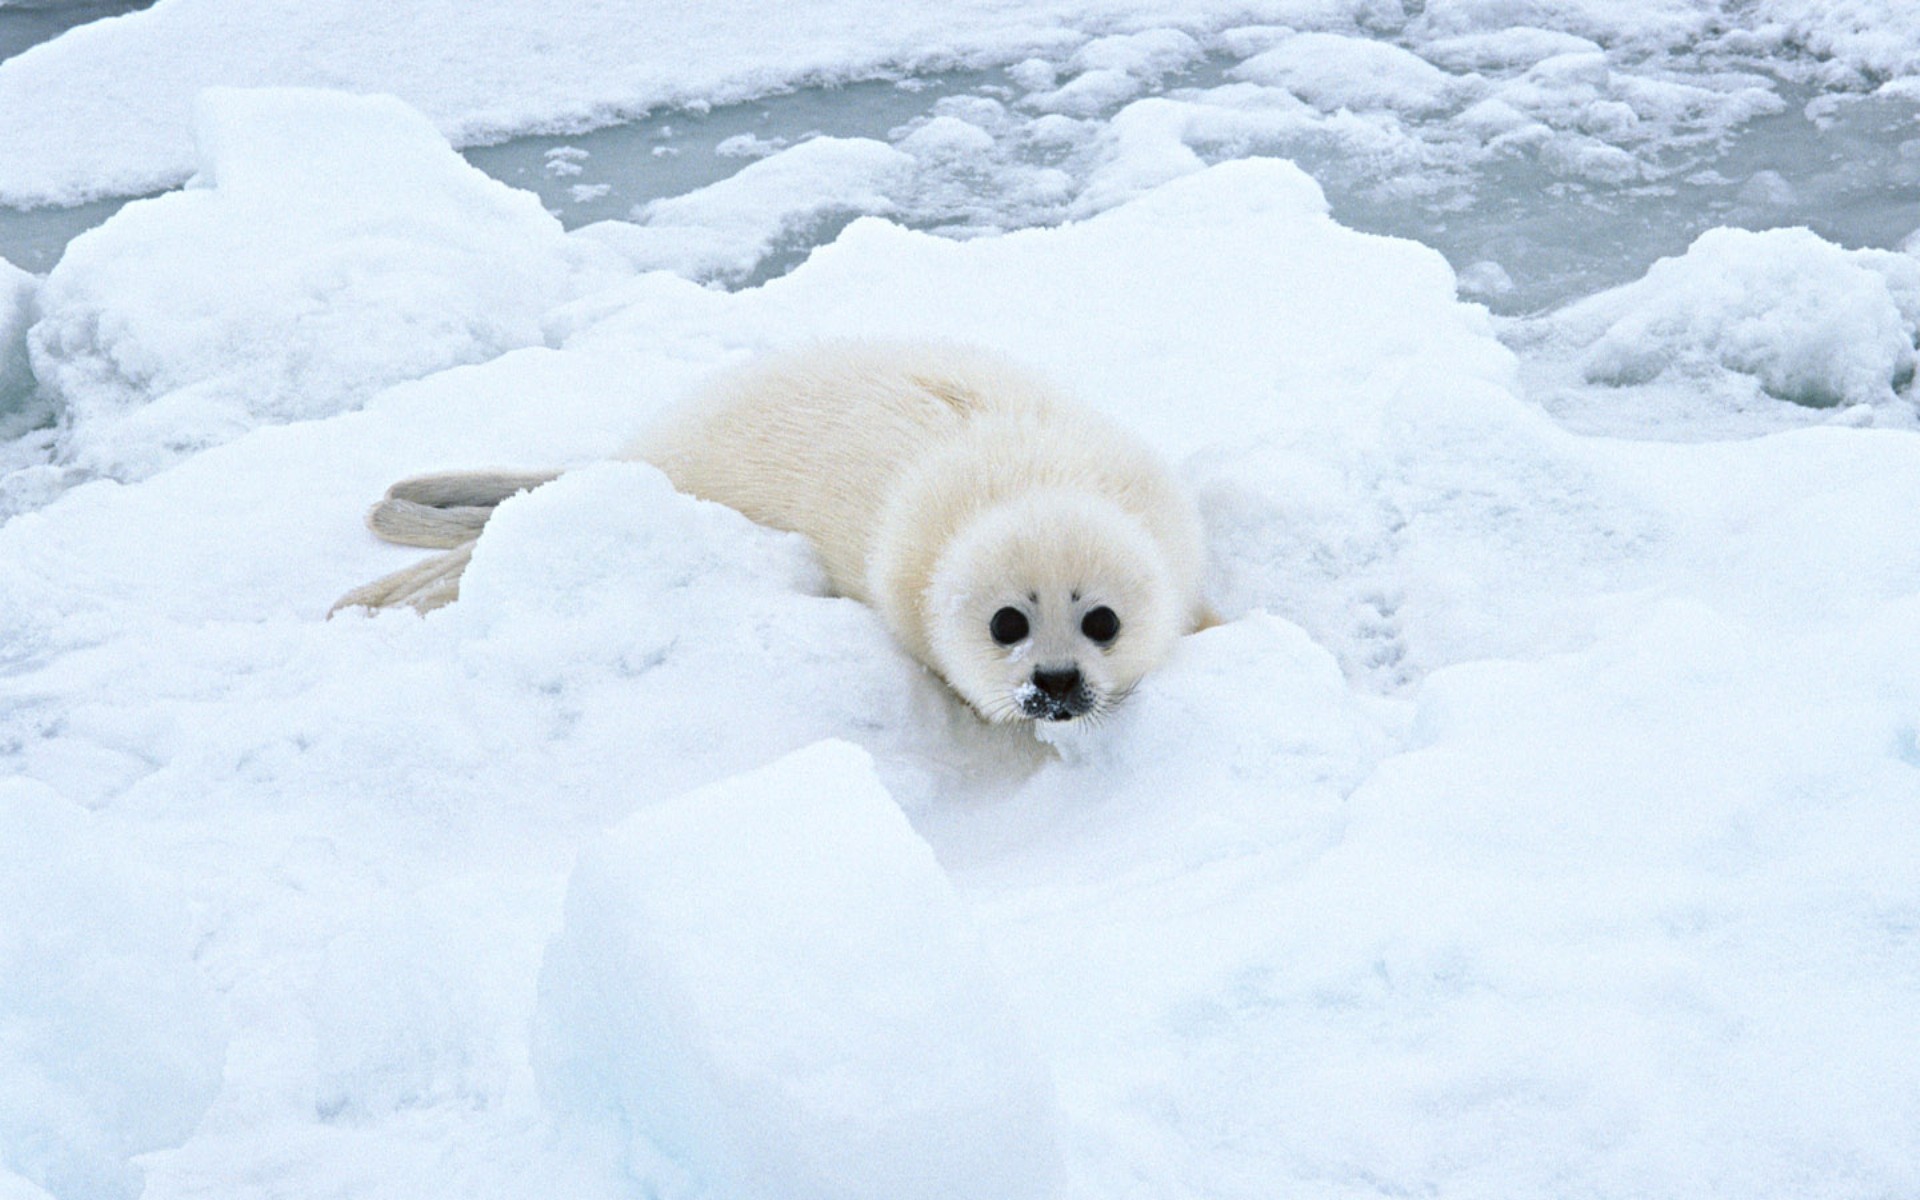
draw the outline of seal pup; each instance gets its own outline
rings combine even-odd
[[[1096,719],[1111,711],[1184,634],[1211,623],[1200,594],[1204,557],[1196,508],[1164,465],[1136,439],[1017,366],[984,350],[951,345],[838,341],[774,355],[723,376],[649,429],[619,456],[655,465],[683,493],[729,505],[760,524],[800,533],[810,541],[837,593],[869,603],[901,644],[990,722]],[[415,477],[396,484],[368,515],[368,525],[383,539],[449,551],[350,593],[334,606],[433,608],[457,598],[459,577],[494,505],[559,473],[470,472]]]

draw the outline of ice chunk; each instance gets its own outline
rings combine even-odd
[[[1864,81],[1920,75],[1920,26],[1903,0],[1762,0],[1749,17],[1753,28],[1766,29],[1787,45],[1801,48],[1821,66],[1821,74],[1830,85],[1857,86]]]
[[[1882,250],[1845,250],[1802,228],[1753,232],[1722,227],[1701,235],[1683,256],[1659,260],[1641,280],[1574,305],[1550,321],[1557,334],[1582,350],[1581,365],[1587,381],[1618,386],[1645,384],[1665,375],[1703,376],[1722,369],[1750,377],[1767,395],[1812,407],[1887,403],[1912,380],[1915,369],[1914,335],[1920,324],[1920,258]]]
[[[1138,77],[1154,79],[1190,66],[1204,56],[1201,47],[1191,36],[1176,29],[1160,28],[1132,34],[1114,35],[1097,38],[1083,46],[1075,53],[1071,65],[1077,70],[1119,70]]]
[[[192,961],[193,939],[176,898],[149,879],[136,853],[98,827],[96,819],[45,787],[16,780],[0,785],[0,1182],[10,1170],[61,1198],[134,1197],[141,1189],[141,1173],[132,1156],[180,1144],[192,1133],[222,1083],[226,1038],[223,1017]]]
[[[1057,1168],[1049,1083],[1012,1022],[944,874],[882,787],[864,750],[828,741],[631,817],[584,853],[570,883],[563,932],[550,949],[541,978],[535,1066],[552,1107],[586,1122],[609,1121],[632,1142],[633,1168],[690,1180],[699,1195],[788,1200],[990,1196],[1000,1200],[1049,1195]]]
[[[899,148],[917,159],[976,161],[993,152],[995,144],[992,134],[981,126],[951,115],[940,115],[931,119],[900,140]]]
[[[1158,29],[1134,34],[1116,35],[1094,39],[1075,53],[1070,66],[1079,73],[1063,86],[1027,96],[1025,105],[1042,111],[1088,117],[1135,97],[1167,75],[1187,68],[1203,56],[1199,44],[1190,36],[1175,29]],[[1029,70],[1028,75],[1036,80],[1043,77]]]
[[[1497,262],[1490,260],[1481,260],[1471,264],[1459,272],[1459,289],[1463,296],[1478,298],[1491,298],[1503,296],[1513,291],[1514,283],[1507,271]]]
[[[1233,76],[1266,85],[1283,87],[1323,109],[1391,109],[1422,112],[1446,106],[1453,81],[1446,73],[1415,54],[1384,42],[1325,33],[1303,33],[1243,62],[1230,72]]]
[[[1507,28],[1438,39],[1422,46],[1421,53],[1429,61],[1454,70],[1476,70],[1526,67],[1558,55],[1600,52],[1601,47],[1588,39],[1555,30],[1526,26],[1513,26]]]
[[[65,460],[120,477],[145,475],[192,450],[219,443],[260,424],[318,417],[350,409],[382,386],[540,341],[539,315],[568,296],[578,250],[534,196],[494,182],[461,160],[424,118],[394,99],[312,91],[215,89],[203,96],[195,129],[201,156],[199,186],[134,204],[72,244],[41,290],[41,317],[29,335],[35,371],[66,408]]]
[[[30,409],[33,380],[27,352],[26,334],[33,318],[40,280],[0,258],[0,438],[17,435],[40,415]]]
[[[683,195],[649,203],[635,213],[639,225],[610,221],[587,227],[589,235],[615,249],[639,269],[667,269],[700,281],[745,279],[782,241],[812,232],[830,218],[893,212],[895,203],[890,194],[910,180],[914,161],[909,155],[872,139],[819,137],[764,157],[723,180]]]
[[[786,141],[782,138],[763,138],[751,133],[743,133],[724,138],[714,146],[714,153],[721,157],[755,159],[764,158],[786,147]]]

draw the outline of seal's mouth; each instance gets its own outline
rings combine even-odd
[[[1060,722],[1076,719],[1085,715],[1095,707],[1094,697],[1086,687],[1081,686],[1064,695],[1052,695],[1028,683],[1017,690],[1015,700],[1021,715],[1027,719]]]

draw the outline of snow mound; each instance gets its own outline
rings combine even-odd
[[[15,779],[0,783],[0,1194],[8,1194],[8,1170],[64,1200],[133,1197],[141,1191],[141,1173],[132,1156],[181,1144],[191,1135],[220,1088],[227,1045],[223,1016],[192,961],[194,940],[176,896],[148,874],[138,849],[105,832],[96,820],[46,787]]]
[[[1701,235],[1684,255],[1660,260],[1638,281],[1570,306],[1547,322],[1557,336],[1579,350],[1581,370],[1588,382],[1619,386],[1646,385],[1664,376],[1711,377],[1723,368],[1748,378],[1768,396],[1811,407],[1888,403],[1912,381],[1916,366],[1915,337],[1920,328],[1920,259],[1897,252],[1841,249],[1802,227],[1755,232],[1720,227]]]
[[[1470,1141],[1411,1151],[1378,1123],[1356,1122],[1311,1152],[1377,1166],[1381,1195],[1439,1175],[1444,1194],[1554,1193],[1569,1139],[1533,1137],[1506,1107],[1523,1094],[1545,1120],[1588,1128],[1578,1168],[1594,1195],[1629,1195],[1671,1189],[1696,1146],[1726,1147],[1717,1195],[1794,1195],[1786,1162],[1806,1163],[1835,1194],[1869,1195],[1914,1170],[1910,1135],[1920,1104],[1909,1086],[1920,1055],[1894,1028],[1893,977],[1880,974],[1890,912],[1910,912],[1916,883],[1910,815],[1915,775],[1911,736],[1913,639],[1879,640],[1914,615],[1911,597],[1854,620],[1792,631],[1686,598],[1649,603],[1578,655],[1465,665],[1432,675],[1420,697],[1412,748],[1387,762],[1351,799],[1343,844],[1315,867],[1306,904],[1325,918],[1307,953],[1275,970],[1302,999],[1360,985],[1372,972],[1454,1012],[1441,1044],[1424,1044],[1396,1069],[1379,1060],[1374,1035],[1357,1025],[1342,1033],[1342,1075],[1374,1079],[1373,1101],[1440,1104],[1481,1131]],[[1477,1059],[1485,1088],[1426,1077],[1416,1065],[1463,1052]]]
[[[1191,870],[1225,857],[1272,851],[1309,858],[1337,840],[1343,799],[1391,747],[1384,723],[1349,686],[1336,659],[1292,623],[1265,613],[1257,613],[1183,640],[1172,660],[1145,679],[1130,699],[1100,729],[1037,729],[1059,754],[1028,781],[1023,795],[1033,812],[1072,827],[1085,846],[1099,846],[1097,880],[1104,885],[1133,871],[1157,877],[1170,869]],[[1173,960],[1205,961],[1208,956],[1185,944],[1166,948],[1160,968],[1168,977],[1192,969]],[[1203,741],[1210,749],[1200,757],[1185,749]],[[1142,959],[1158,952],[1135,947]]]
[[[540,314],[568,297],[579,252],[533,196],[492,181],[458,157],[425,119],[396,100],[316,91],[215,89],[202,96],[195,127],[201,162],[195,187],[133,204],[72,244],[40,292],[40,318],[29,333],[34,371],[65,408],[64,461],[121,477],[146,475],[188,452],[224,441],[263,423],[320,417],[357,406],[380,387],[540,341]]]
[[[694,1194],[798,1200],[951,1196],[1038,1197],[1049,1194],[1057,1169],[1050,1087],[993,983],[968,921],[939,866],[882,787],[865,752],[841,742],[826,742],[630,817],[585,850],[569,885],[565,924],[543,968],[535,1061],[544,1093],[561,1113],[614,1122],[643,1181],[665,1180]]]
[[[664,593],[716,586],[735,591],[781,588],[821,595],[827,586],[803,538],[757,526],[731,508],[678,494],[660,471],[643,463],[607,462],[576,469],[551,483],[503,503],[490,522],[462,583],[461,603],[469,619],[487,625],[535,613],[544,621],[591,613],[606,601],[601,592],[614,580],[627,579],[629,589],[644,580]]]
[[[1546,28],[1518,25],[1431,40],[1422,46],[1421,53],[1427,61],[1452,70],[1491,70],[1525,68],[1561,54],[1599,52],[1602,47],[1586,38]]]
[[[978,724],[932,675],[912,663],[870,608],[831,596],[810,547],[799,536],[758,527],[734,510],[676,493],[658,470],[640,463],[610,462],[584,467],[501,506],[473,555],[459,601],[433,622],[461,639],[466,670],[484,691],[502,688],[521,698],[533,727],[564,731],[593,765],[564,763],[561,770],[592,780],[623,773],[646,779],[651,794],[673,794],[853,728],[882,744],[943,744]],[[918,798],[914,779],[888,778],[902,799]],[[620,797],[601,794],[598,803],[618,806]]]

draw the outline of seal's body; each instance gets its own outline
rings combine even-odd
[[[839,342],[772,357],[723,378],[644,434],[622,456],[656,465],[682,492],[727,504],[758,522],[807,536],[838,592],[873,605],[903,645],[989,720],[1066,719],[1104,713],[1167,654],[1176,637],[1202,624],[1200,526],[1191,502],[1147,448],[1094,414],[1060,397],[1037,378],[992,355],[960,347]],[[397,484],[369,516],[369,525],[389,540],[451,548],[452,552],[347,595],[340,605],[437,607],[456,596],[458,575],[492,505],[553,475],[476,473],[422,477]]]

